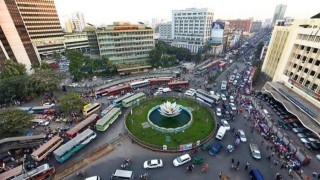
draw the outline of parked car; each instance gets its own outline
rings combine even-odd
[[[238,131],[239,133],[240,139],[242,142],[246,142],[247,141],[246,136],[244,132],[244,131],[239,129]]]
[[[227,99],[225,95],[223,94],[221,94],[221,99],[224,101],[228,100]]]
[[[230,126],[226,120],[222,119],[221,122],[222,127],[223,126],[228,130],[230,130]]]
[[[144,162],[143,167],[146,169],[156,168],[163,167],[163,161],[160,159],[152,159],[154,160],[149,160]]]
[[[231,109],[235,111],[236,109],[236,107],[234,103],[229,103],[229,104],[231,108]]]
[[[209,150],[209,154],[213,155],[213,156],[217,154],[223,147],[224,146],[220,143],[215,143],[211,149]]]
[[[189,154],[185,154],[180,156],[179,156],[173,160],[173,165],[177,167],[178,166],[182,165],[192,160],[191,159],[191,158]]]

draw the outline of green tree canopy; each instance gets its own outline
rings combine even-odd
[[[0,137],[3,138],[15,136],[20,136],[24,134],[32,125],[30,121],[31,119],[32,121],[33,116],[27,112],[20,110],[10,108],[8,109],[2,110],[0,113]]]
[[[57,61],[59,61],[61,58],[61,54],[55,51],[54,50],[52,57]]]
[[[65,114],[76,113],[80,112],[81,109],[82,111],[83,106],[87,103],[84,99],[80,97],[80,94],[74,93],[68,93],[68,94],[64,96],[59,99],[60,105],[59,107],[61,111]]]
[[[4,66],[0,76],[0,78],[8,78],[8,77],[24,75],[26,74],[26,69],[24,64],[22,64],[15,62],[12,60],[9,59],[4,61]]]
[[[85,65],[85,58],[81,52],[74,50],[70,50],[66,49],[66,55],[70,63],[69,64],[69,69],[70,73],[74,76],[74,79],[78,80],[84,77],[85,76],[83,72],[81,71],[83,68],[84,63]]]
[[[43,61],[43,62],[40,63],[42,64],[33,64],[31,65],[34,70],[34,71],[45,70],[51,70],[51,68],[49,64]]]
[[[26,82],[27,82],[29,77],[26,75],[23,75],[19,76],[15,76],[3,79],[0,79],[0,102],[4,103],[11,102],[11,100],[16,99],[14,98],[22,99],[28,96],[24,90],[25,90]]]

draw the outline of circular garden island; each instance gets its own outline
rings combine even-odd
[[[212,114],[208,108],[191,99],[179,97],[154,97],[134,104],[131,110],[128,111],[125,123],[131,137],[140,144],[148,148],[166,151],[183,151],[191,149],[205,142],[211,138],[215,128],[215,122]]]

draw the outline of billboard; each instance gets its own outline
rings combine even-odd
[[[225,25],[225,22],[214,22],[212,23],[212,27],[211,34],[210,43],[222,43],[223,41],[223,37]]]

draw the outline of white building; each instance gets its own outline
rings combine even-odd
[[[161,23],[157,26],[159,26],[159,39],[171,39],[172,31],[172,23],[170,22],[166,23]]]
[[[172,46],[181,47],[189,49],[191,52],[196,53],[199,49],[203,47],[205,43],[209,40],[211,33],[211,27],[213,20],[213,11],[207,8],[195,9],[197,8],[189,8],[185,10],[172,10],[172,35],[173,41]]]
[[[281,20],[285,18],[284,17],[286,11],[287,5],[281,4],[279,5],[277,5],[275,10],[272,22],[273,26],[275,24],[277,20]]]

